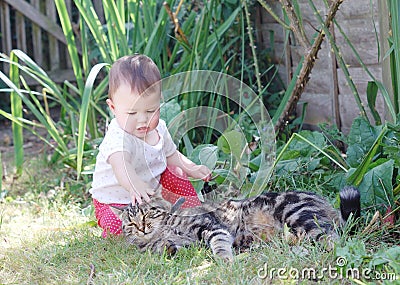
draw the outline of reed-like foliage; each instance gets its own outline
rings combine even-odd
[[[307,158],[302,156],[311,155],[307,152],[298,152],[299,149],[304,149],[304,145],[300,148],[300,143],[306,143],[322,156],[328,159],[344,171],[345,182],[335,181],[335,187],[343,183],[354,185],[360,188],[363,205],[370,208],[379,209],[382,213],[386,211],[386,216],[393,216],[396,211],[394,201],[399,198],[400,188],[398,181],[399,161],[396,154],[399,150],[399,129],[398,125],[399,113],[399,71],[400,66],[399,55],[400,46],[399,33],[399,17],[400,5],[395,1],[388,0],[390,28],[391,33],[388,39],[390,48],[385,57],[390,57],[390,74],[392,85],[390,89],[376,78],[364,63],[351,41],[344,32],[339,22],[333,19],[335,25],[354,54],[363,69],[370,78],[367,91],[368,108],[374,119],[374,123],[370,122],[367,116],[367,109],[363,104],[361,98],[364,94],[359,93],[350,74],[349,69],[331,32],[325,25],[325,18],[316,7],[315,1],[309,0],[308,3],[314,14],[319,24],[318,30],[322,30],[327,39],[341,69],[357,103],[362,118],[356,119],[348,136],[342,134],[335,138],[347,145],[347,158],[342,158],[338,149],[332,146],[323,148],[316,143],[324,140],[310,134],[308,138],[296,133],[283,146],[274,164],[275,170],[285,169],[293,171],[292,159],[297,164],[299,160],[303,159],[312,161],[311,157]],[[273,118],[273,122],[276,123],[285,106],[289,102],[299,70],[307,63],[303,57],[286,91],[282,102]],[[383,121],[374,106],[378,95],[382,96],[386,104],[391,123]],[[258,0],[262,6],[287,29],[293,29],[293,25],[289,25],[277,16],[271,7],[262,0]],[[294,9],[295,17],[301,19],[301,9]],[[290,5],[298,7],[298,1],[291,1]],[[323,175],[327,180],[330,174],[325,170]],[[329,7],[330,2],[324,0],[325,6]],[[372,187],[370,182],[379,181]],[[302,29],[295,33],[296,39]],[[321,159],[320,166],[325,167]],[[311,168],[315,171],[315,163]],[[285,1],[279,1],[284,5]],[[393,94],[389,92],[392,88]]]
[[[1,114],[11,120],[17,128],[25,127],[35,133],[35,128],[45,128],[49,136],[41,137],[46,143],[56,150],[52,160],[62,159],[64,163],[76,169],[79,175],[85,155],[91,160],[93,156],[92,141],[102,137],[98,123],[108,120],[109,116],[105,108],[104,100],[107,95],[107,69],[102,68],[114,62],[118,58],[126,54],[141,53],[150,56],[160,68],[163,76],[201,69],[244,74],[244,64],[236,58],[245,40],[242,30],[246,27],[237,23],[243,23],[242,7],[233,3],[227,4],[218,0],[199,3],[199,9],[191,9],[191,4],[175,0],[164,2],[155,0],[142,3],[138,1],[106,0],[102,2],[105,19],[105,23],[101,23],[91,0],[75,0],[74,4],[79,14],[79,33],[74,33],[73,25],[64,1],[55,0],[63,32],[66,37],[68,50],[75,77],[74,83],[65,81],[62,85],[57,84],[47,75],[45,71],[20,50],[14,50],[11,57],[1,54],[1,60],[11,65],[10,79],[6,74],[0,74],[1,78],[9,86],[3,92],[12,92],[14,111],[10,114],[0,109]],[[184,94],[179,97],[181,108],[188,109],[199,106],[206,106],[229,111],[229,103],[214,94],[198,93]],[[208,143],[215,138],[212,128],[205,128],[200,132],[192,131],[185,136],[183,149],[189,150],[194,148],[193,143]],[[15,110],[22,110],[19,99],[37,119],[30,121],[25,119]],[[54,121],[49,112],[49,106],[60,106],[60,121]],[[17,130],[14,132],[19,161],[23,160],[22,143],[18,143],[18,136],[22,139]],[[29,77],[34,80],[42,91],[31,91],[24,81]],[[213,115],[209,114],[209,125],[213,125]],[[248,63],[252,59],[244,58]]]
[[[12,127],[14,146],[14,151],[16,171],[19,176],[22,172],[22,167],[24,158],[23,151],[23,131],[22,126],[14,122],[13,121]],[[11,93],[11,111],[12,115],[16,118],[22,118],[22,100],[15,91]],[[11,64],[10,72],[9,76],[11,81],[15,84],[19,85],[19,71],[17,66]],[[11,53],[12,60],[18,60],[14,53]]]
[[[21,72],[22,79],[18,77],[11,79],[0,71],[0,78],[11,88],[0,91],[15,93],[35,117],[39,124],[33,121],[29,121],[13,113],[9,114],[0,109],[0,114],[12,120],[13,123],[30,129],[30,127],[40,127],[45,128],[50,136],[55,141],[55,145],[48,140],[44,141],[56,149],[62,155],[68,154],[68,148],[62,134],[57,128],[56,124],[48,112],[39,100],[39,98],[47,98],[44,102],[48,99],[57,102],[61,106],[71,112],[79,113],[79,110],[75,108],[74,104],[68,103],[61,90],[49,77],[45,72],[24,53],[19,50],[14,50],[10,58],[1,53],[1,60],[10,64],[10,69],[17,69]],[[42,93],[31,91],[23,79],[23,76],[28,76],[34,79],[42,85],[43,89]],[[19,88],[21,80],[25,88]],[[18,109],[18,103],[15,103],[14,109]],[[22,112],[22,105],[20,109]]]
[[[393,103],[396,114],[399,114],[400,110],[400,94],[399,96],[400,88],[400,23],[400,4],[395,0],[388,0],[388,4],[390,13],[390,27],[392,32],[392,36],[388,39],[390,43],[390,62],[391,66],[390,70],[392,82],[393,94]]]
[[[23,159],[22,126],[35,133],[37,128],[45,128],[49,134],[41,139],[56,150],[52,160],[58,159],[77,170],[78,177],[84,166],[93,163],[95,151],[94,146],[103,135],[98,126],[109,119],[104,102],[107,92],[107,66],[123,55],[141,53],[151,57],[161,69],[163,77],[193,70],[212,70],[232,74],[247,82],[258,92],[259,97],[251,102],[240,99],[245,107],[239,108],[216,94],[199,92],[180,95],[177,99],[178,109],[187,110],[204,105],[208,126],[212,127],[216,121],[216,113],[208,110],[218,109],[227,114],[246,131],[249,139],[253,133],[242,114],[264,100],[263,96],[271,82],[263,82],[262,75],[268,71],[260,68],[252,27],[251,4],[246,1],[235,1],[236,5],[217,0],[200,3],[199,9],[190,9],[190,4],[176,0],[170,0],[164,3],[155,0],[146,2],[117,0],[102,0],[105,22],[101,23],[91,0],[73,0],[79,15],[79,33],[75,34],[64,1],[55,0],[62,28],[67,40],[68,48],[76,82],[65,82],[60,85],[51,80],[44,70],[21,51],[15,49],[10,56],[2,54],[0,60],[10,64],[10,75],[0,73],[0,77],[9,87],[2,92],[10,92],[12,97],[12,114],[0,109],[0,114],[13,121],[17,166],[21,167]],[[334,20],[335,25],[355,54],[361,65],[370,77],[375,87],[370,89],[368,96],[369,107],[374,116],[376,124],[382,123],[379,117],[374,111],[377,89],[381,91],[394,122],[400,113],[398,100],[400,63],[399,54],[398,5],[389,0],[393,37],[389,39],[392,47],[388,54],[392,63],[393,97],[387,90],[369,71],[354,47],[341,28],[339,23]],[[361,114],[367,119],[365,108],[362,104],[360,96],[334,38],[324,24],[324,19],[315,6],[314,1],[310,0],[309,5],[314,11],[321,29],[325,34],[359,106]],[[211,127],[189,132],[184,135],[182,150],[188,154],[196,153],[197,144],[216,143],[221,134],[216,134]],[[382,135],[368,152],[355,172],[349,176],[349,181],[357,185],[370,168],[377,153],[376,146],[383,140]],[[273,124],[277,123],[296,88],[296,80],[305,62],[303,57],[298,66],[273,117]],[[295,135],[283,149],[285,150],[293,140],[301,139],[315,148],[346,172],[349,168],[346,162],[340,159],[339,152],[329,153],[310,139]],[[217,159],[220,166],[233,155],[246,149],[248,141],[239,141],[240,150],[230,147],[225,155]],[[257,152],[252,153],[249,165],[240,165],[251,169],[251,175],[258,171],[260,157]],[[288,18],[280,19],[264,1],[258,0],[286,30],[291,28]],[[48,110],[50,105],[58,105],[62,111],[60,121],[54,121]],[[302,25],[301,5],[297,0],[292,2],[296,19]],[[35,80],[42,90],[38,92],[30,90],[24,79],[28,77]],[[37,119],[30,121],[22,117],[22,102]],[[304,46],[310,45],[304,34],[304,27],[300,27],[296,34],[302,37]],[[275,166],[283,156],[282,152]],[[287,39],[291,31],[287,30]],[[253,176],[248,182],[254,182]]]

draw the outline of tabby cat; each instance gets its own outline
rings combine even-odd
[[[317,240],[323,237],[338,238],[334,226],[343,224],[351,214],[356,218],[360,216],[360,196],[358,190],[353,187],[346,187],[340,191],[340,213],[333,208],[325,199],[313,193],[292,191],[281,193],[267,192],[252,198],[240,200],[231,200],[218,204],[206,203],[199,207],[183,209],[179,208],[184,201],[182,197],[173,205],[161,198],[153,197],[151,202],[138,205],[130,205],[122,209],[114,208],[113,211],[123,220],[122,229],[128,243],[136,245],[141,251],[150,250],[161,254],[165,249],[168,254],[173,255],[179,248],[198,242],[203,242],[212,250],[213,254],[227,260],[233,260],[233,248],[240,250],[250,247],[253,242],[270,239],[275,232],[282,230],[285,224],[289,227],[293,236],[297,238],[307,237]]]

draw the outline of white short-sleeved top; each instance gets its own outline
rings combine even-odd
[[[160,119],[156,130],[159,136],[159,142],[155,145],[150,145],[138,138],[124,131],[118,124],[116,119],[112,119],[109,125],[105,136],[99,147],[99,152],[96,159],[96,163],[93,178],[92,187],[89,191],[94,199],[106,204],[115,203],[126,204],[131,203],[130,193],[119,184],[108,161],[111,154],[121,151],[125,151],[132,155],[135,169],[138,176],[151,187],[155,189],[159,188],[159,180],[160,176],[165,170],[167,165],[166,158],[173,154],[176,150],[176,146],[172,140],[164,121]]]

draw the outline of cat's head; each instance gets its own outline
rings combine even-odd
[[[129,240],[134,241],[135,238],[147,238],[151,239],[155,234],[158,234],[157,230],[161,228],[162,222],[166,216],[179,209],[184,200],[179,199],[173,206],[162,198],[154,197],[149,203],[135,204],[130,204],[123,208],[111,207],[111,209],[122,221],[122,228],[125,235]]]

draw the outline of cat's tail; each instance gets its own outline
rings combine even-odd
[[[354,220],[360,217],[361,208],[360,201],[360,194],[357,188],[356,188],[352,186],[345,186],[340,192],[340,210],[343,221],[347,221],[352,213],[353,220]]]

